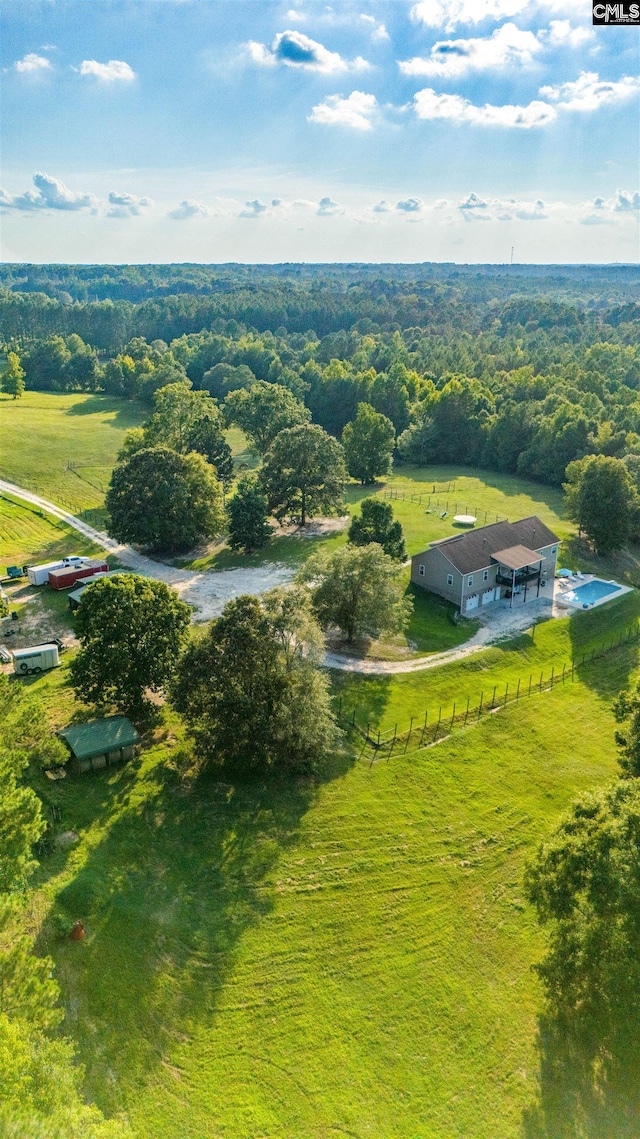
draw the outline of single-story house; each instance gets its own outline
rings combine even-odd
[[[536,596],[555,576],[559,539],[536,515],[514,522],[503,521],[432,542],[427,549],[411,558],[411,583],[448,599],[465,614],[506,597],[522,594],[526,602],[527,592],[536,591]]]
[[[126,716],[111,716],[103,719],[86,723],[74,724],[58,732],[59,737],[66,742],[72,754],[76,772],[81,773],[102,768],[133,758],[136,746],[140,743],[139,733]]]

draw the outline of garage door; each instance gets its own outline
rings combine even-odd
[[[476,594],[466,599],[465,607],[465,611],[468,612],[478,607],[479,603],[479,595]]]
[[[490,603],[494,601],[494,589],[483,592],[482,597],[482,604],[484,605]]]

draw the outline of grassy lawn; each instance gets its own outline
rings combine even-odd
[[[61,521],[35,507],[16,499],[9,495],[0,494],[0,575],[8,565],[53,561],[69,554],[88,555],[102,553],[99,547]]]
[[[149,413],[142,405],[102,395],[81,393],[58,394],[27,391],[19,401],[0,395],[0,421],[2,433],[2,456],[0,470],[2,477],[37,493],[83,517],[92,524],[101,524],[104,516],[101,510],[111,471],[126,430],[141,424]],[[68,468],[69,462],[79,464],[74,470]]]
[[[178,726],[170,721],[149,736],[141,760],[123,769],[43,784],[43,794],[63,812],[57,829],[78,831],[79,843],[46,856],[31,912],[37,926],[50,908],[85,923],[89,935],[82,945],[58,940],[44,928],[40,944],[55,955],[67,1013],[66,1030],[76,1039],[87,1071],[87,1090],[107,1112],[126,1108],[141,1139],[335,1139],[339,1136],[378,1139],[520,1139],[524,1113],[539,1097],[535,1020],[541,996],[531,966],[541,956],[544,942],[522,897],[522,863],[577,793],[614,775],[615,759],[610,694],[625,684],[638,663],[635,644],[584,668],[572,684],[498,714],[438,745],[373,767],[341,761],[324,783],[244,784],[205,776],[193,785],[182,785],[172,768],[183,747]],[[36,681],[58,720],[71,713],[62,669]],[[574,617],[583,644],[596,631]]]
[[[573,660],[588,685],[591,675],[598,677],[601,673],[600,662],[582,664],[582,659],[635,628],[640,617],[640,594],[634,591],[605,606],[566,618],[546,621],[519,636],[460,660],[431,670],[394,676],[361,676],[351,673],[336,673],[333,680],[336,693],[342,700],[343,715],[355,709],[357,722],[382,731],[392,729],[397,722],[399,732],[408,730],[412,717],[416,724],[422,724],[426,710],[430,724],[437,720],[441,707],[443,719],[451,715],[454,701],[458,712],[464,710],[468,697],[471,708],[478,706],[482,693],[485,704],[491,701],[495,687],[497,696],[504,695],[506,684],[514,693],[519,679],[523,690],[528,689],[529,677],[534,687],[542,674],[548,680],[553,665],[556,675],[562,672],[563,664],[570,668]],[[634,640],[629,647],[629,659],[634,661],[640,653],[640,641]]]

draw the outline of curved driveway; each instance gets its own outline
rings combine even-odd
[[[220,614],[228,601],[243,593],[258,594],[291,580],[296,572],[293,568],[277,563],[265,567],[218,571],[213,570],[194,572],[181,570],[142,555],[129,545],[121,544],[44,498],[4,480],[0,480],[0,490],[32,504],[59,519],[118,558],[121,563],[147,576],[164,582],[174,588],[182,599],[194,607],[196,620],[206,621]],[[494,616],[500,618],[483,625],[469,641],[461,647],[423,657],[391,662],[361,659],[328,652],[323,663],[330,668],[370,675],[410,673],[431,669],[478,653],[490,644],[507,636],[513,636],[531,627],[537,617],[556,615],[551,601],[546,598],[536,602],[535,614],[528,606],[525,612],[505,610]]]

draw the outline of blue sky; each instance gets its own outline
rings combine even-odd
[[[513,246],[516,262],[637,261],[640,248],[640,28],[591,27],[591,2],[548,0],[377,0],[283,3],[272,0],[5,0],[2,10],[2,260],[53,261],[507,261]]]

